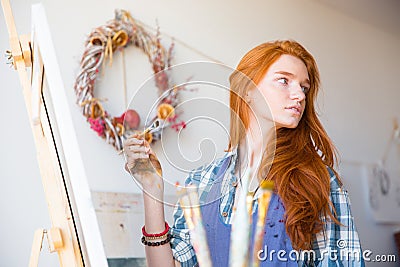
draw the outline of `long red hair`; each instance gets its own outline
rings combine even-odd
[[[320,85],[320,77],[316,63],[312,55],[300,44],[291,40],[284,40],[265,43],[258,46],[249,51],[241,60],[236,70],[230,77],[230,100],[231,116],[229,149],[236,147],[244,138],[249,125],[249,118],[250,110],[248,104],[243,99],[248,90],[252,90],[261,80],[269,68],[280,56],[285,54],[294,56],[302,60],[307,67],[310,83],[310,89],[306,96],[306,106],[302,117],[297,127],[293,129],[280,127],[276,132],[276,139],[269,142],[263,156],[258,174],[261,179],[273,180],[275,184],[275,189],[285,205],[285,222],[286,230],[291,240],[294,249],[311,249],[313,235],[321,230],[323,223],[321,215],[339,223],[331,211],[332,205],[330,198],[330,177],[327,166],[339,177],[334,170],[334,165],[337,160],[337,152],[316,114],[315,105],[316,98]]]

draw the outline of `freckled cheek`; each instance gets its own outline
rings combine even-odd
[[[285,92],[277,88],[273,88],[272,90],[262,92],[263,95],[267,101],[278,103],[285,101],[289,98],[289,95]]]

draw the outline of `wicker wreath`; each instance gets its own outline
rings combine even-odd
[[[147,140],[150,142],[160,139],[162,129],[168,126],[170,126],[177,131],[185,127],[185,123],[177,119],[178,115],[175,111],[175,107],[178,103],[178,94],[182,86],[169,86],[172,84],[166,71],[170,66],[171,56],[173,48],[173,43],[167,51],[160,43],[160,35],[158,29],[156,35],[147,32],[141,24],[132,18],[128,11],[120,10],[115,10],[115,18],[106,24],[95,29],[89,35],[85,45],[85,49],[81,60],[79,73],[76,79],[74,87],[77,99],[77,104],[82,108],[82,112],[94,131],[108,143],[113,145],[117,151],[121,151],[124,139],[131,134],[136,131],[140,123],[140,118],[137,112],[131,108],[118,117],[112,117],[103,107],[100,100],[94,96],[94,92],[95,82],[98,75],[107,58],[112,62],[112,56],[114,51],[123,49],[132,44],[141,49],[148,57],[155,75],[155,82],[158,89],[159,99],[155,116],[150,120],[146,124],[147,129],[142,132]]]

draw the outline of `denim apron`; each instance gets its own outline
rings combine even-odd
[[[211,189],[207,196],[206,205],[201,205],[203,223],[206,231],[208,244],[212,261],[214,267],[228,267],[229,263],[230,238],[231,230],[231,224],[225,224],[220,212],[221,187],[225,172],[229,163],[229,158],[219,170]],[[289,238],[285,230],[284,215],[285,209],[278,195],[273,193],[271,197],[266,219],[263,245],[261,253],[259,253],[260,259],[260,266],[294,267],[298,266],[294,256],[289,257],[290,253],[293,249]],[[257,208],[252,216],[252,233],[254,233],[257,220]],[[253,234],[251,244],[255,243]],[[252,248],[250,248],[249,255],[252,255]],[[281,253],[278,259],[278,252]],[[281,250],[285,252],[279,252]]]

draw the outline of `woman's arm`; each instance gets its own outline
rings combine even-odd
[[[175,209],[174,214],[174,223],[170,229],[170,233],[172,236],[170,243],[163,246],[155,247],[150,247],[146,246],[145,250],[148,264],[149,267],[156,266],[170,266],[174,262],[175,266],[190,267],[198,266],[196,256],[193,248],[190,242],[190,235],[181,206],[178,204]],[[144,194],[145,218],[145,228],[147,233],[159,233],[164,230],[165,226],[164,206],[158,199],[163,199],[163,192],[157,187],[150,192],[148,189]],[[192,172],[186,180],[187,183],[191,183],[194,172]],[[173,254],[177,260],[173,260]],[[153,197],[157,195],[157,199]]]
[[[151,192],[144,192],[143,197],[144,201],[145,219],[145,228],[147,233],[162,233],[165,229],[165,224],[164,205],[161,200],[163,199],[162,192],[158,192],[157,197],[159,199],[155,199],[155,194],[151,194]],[[175,266],[171,247],[169,243],[159,246],[145,246],[146,257],[148,266],[151,267],[165,266],[171,267]]]
[[[164,204],[159,200],[154,199],[154,194],[150,195],[149,196],[149,192],[143,194],[144,205],[145,213],[145,228],[147,233],[160,233],[165,230],[165,225]],[[181,266],[176,264],[172,255],[172,251],[171,247],[169,243],[166,244],[159,246],[146,246],[145,249],[146,253],[147,263],[149,267],[170,266]],[[157,196],[162,200],[162,192]]]
[[[336,213],[336,217],[341,225],[339,225],[332,221],[327,219],[323,231],[317,234],[313,246],[314,250],[316,253],[316,266],[365,266],[360,242],[359,238],[352,214],[350,200],[347,192],[343,187],[339,185],[338,181],[332,171],[331,174],[331,190],[330,195],[333,207]]]
[[[127,163],[125,167],[141,185],[143,190],[145,221],[144,227],[146,232],[150,234],[162,233],[165,229],[165,220],[163,199],[164,197],[164,186],[161,167],[155,155],[146,141],[136,136],[127,139],[124,144],[124,149],[127,159]],[[145,249],[147,262],[149,267],[156,267],[160,266],[173,267],[175,266],[171,247],[169,243],[157,246],[150,246],[146,245]],[[154,240],[158,242],[163,240]],[[152,160],[150,162],[150,156]]]

